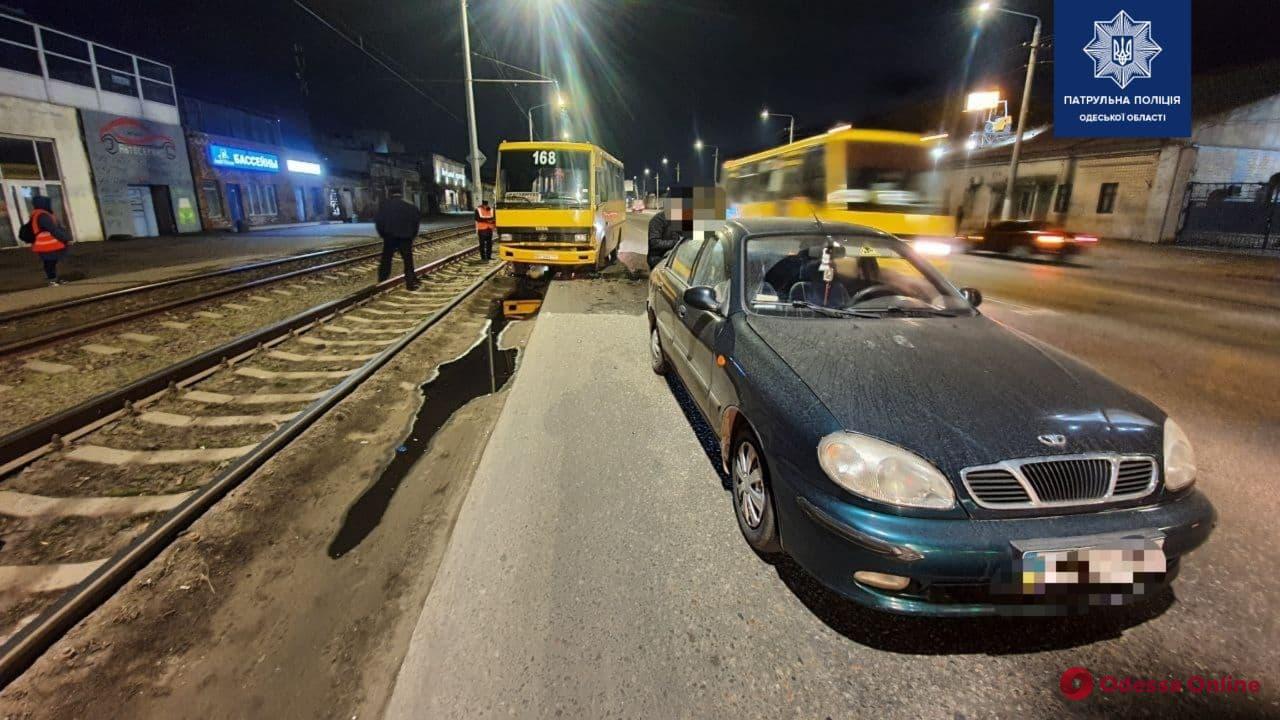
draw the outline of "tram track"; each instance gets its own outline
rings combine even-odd
[[[48,344],[130,320],[177,309],[189,304],[205,301],[286,280],[377,259],[381,242],[373,242],[342,248],[318,251],[211,271],[0,314],[0,356],[28,352]],[[469,226],[459,225],[422,233],[416,247],[422,247],[466,231]]]
[[[192,358],[246,333],[373,285],[378,259],[374,253],[313,267],[293,270],[232,287],[217,289],[175,301],[176,305],[145,308],[124,316],[104,317],[93,330],[59,331],[60,337],[41,341],[36,348],[0,356],[0,466],[10,459],[2,453],[10,434],[89,400],[125,387],[184,358]],[[474,235],[468,228],[453,228],[430,234],[417,243],[418,257],[428,261],[472,246]]]
[[[222,345],[203,363],[181,362],[149,378],[150,382],[78,412],[88,423],[74,430],[74,412],[65,419],[64,434],[6,467],[0,489],[0,632],[8,638],[0,650],[0,684],[8,681],[171,542],[190,523],[490,279],[503,266],[481,260],[468,248],[425,265],[423,288],[417,292],[404,291],[397,278],[275,324],[258,335]],[[107,402],[121,402],[109,414]]]

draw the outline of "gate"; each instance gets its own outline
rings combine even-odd
[[[1267,249],[1280,248],[1280,186],[1273,183],[1188,183],[1175,243],[1190,246],[1211,246],[1244,249]]]

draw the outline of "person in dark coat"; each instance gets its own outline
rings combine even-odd
[[[19,234],[19,241],[30,245],[41,261],[49,286],[62,285],[57,273],[57,263],[66,254],[66,249],[73,241],[69,231],[58,222],[53,212],[51,199],[47,196],[37,195],[32,200],[33,208],[30,218],[22,227]]]
[[[664,208],[651,218],[648,229],[648,247],[647,256],[649,267],[653,268],[661,261],[663,257],[683,239],[691,235],[693,227],[692,196],[690,188],[675,187],[670,189]]]
[[[416,277],[412,253],[414,241],[419,231],[420,213],[417,207],[404,200],[400,191],[393,190],[387,200],[381,203],[375,217],[375,228],[383,241],[383,245],[378,272],[378,281],[382,282],[389,278],[394,254],[399,253],[403,261],[406,286],[410,291],[419,288],[419,282]]]

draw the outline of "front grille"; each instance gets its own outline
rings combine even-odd
[[[971,497],[979,506],[999,510],[1028,509],[1102,503],[1113,500],[1138,498],[1149,494],[1155,488],[1156,464],[1153,458],[1145,456],[1121,456],[1110,454],[1084,455],[1012,460],[986,466],[967,468],[961,471],[961,477]]]
[[[1121,461],[1118,469],[1114,495],[1121,496],[1145,493],[1149,488],[1155,476],[1155,460],[1148,459],[1133,459]]]
[[[989,505],[1003,505],[1027,503],[1030,499],[1026,491],[1012,472],[998,467],[971,471],[966,478],[970,491],[976,498]]]
[[[1109,489],[1113,463],[1106,459],[1079,459],[1075,460],[1057,460],[1027,463],[1020,468],[1037,496],[1043,501],[1055,502],[1093,500],[1103,497]]]

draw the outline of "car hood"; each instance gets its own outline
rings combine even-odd
[[[915,452],[955,478],[961,468],[1008,459],[1105,451],[1159,454],[1164,414],[1149,401],[1116,385],[1087,366],[1046,345],[982,317],[856,320],[779,318],[752,315],[748,324],[785,361],[846,430],[878,437]],[[1056,448],[1039,439],[1043,435],[1063,435],[1066,444]]]

